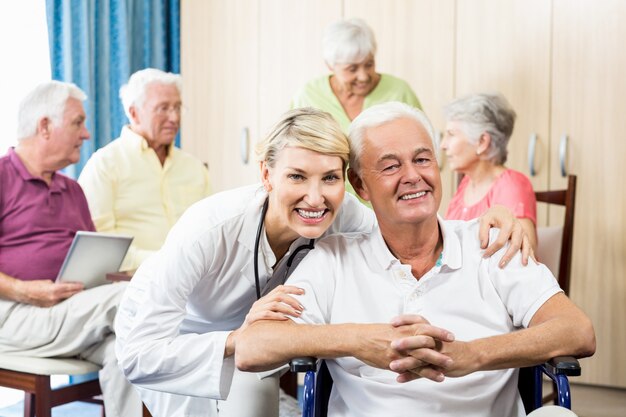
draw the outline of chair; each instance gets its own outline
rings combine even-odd
[[[563,190],[541,191],[535,192],[537,202],[557,205],[565,207],[563,226],[537,227],[537,237],[538,245],[536,254],[539,261],[545,264],[557,278],[559,285],[567,296],[569,293],[573,239],[576,185],[577,177],[569,174],[567,188]],[[553,385],[553,390],[544,397],[543,402],[546,403],[555,399],[557,387]]]
[[[569,293],[573,237],[575,204],[576,186],[577,177],[574,175],[569,175],[567,188],[563,190],[543,191],[539,191],[535,192],[537,202],[559,205],[565,207],[565,212],[563,226],[538,227],[537,232],[538,247],[536,253],[538,260],[546,265],[553,273],[557,278],[560,286],[564,291],[566,295]]]
[[[25,391],[24,406],[24,417],[51,417],[51,411],[53,407],[77,401],[83,401],[103,404],[102,400],[93,398],[102,394],[98,378],[82,382],[52,389],[50,383],[50,375],[70,375],[74,377],[86,376],[91,373],[97,373],[101,368],[97,365],[88,361],[72,358],[40,358],[0,354],[0,386]],[[142,409],[142,417],[152,417],[147,408],[143,404]],[[102,417],[106,417],[103,406],[102,411]]]
[[[579,376],[581,371],[578,361],[572,357],[557,357],[544,364],[521,369],[518,387],[527,414],[542,406],[542,374],[548,375],[558,387],[558,392],[556,404],[571,410],[571,400],[568,376]],[[316,359],[311,357],[293,359],[290,363],[291,372],[306,372],[305,377],[303,396],[303,417],[326,417],[328,408],[328,401],[332,387],[332,378],[324,361],[321,361],[318,370]],[[316,368],[317,370],[317,381],[316,380]]]
[[[26,357],[0,354],[0,386],[25,391],[24,410],[24,417],[51,417],[51,409],[56,406],[80,400],[93,400],[93,397],[101,394],[100,384],[97,379],[54,389],[50,387],[50,375],[82,375],[99,371],[100,367],[90,362],[78,359]],[[104,408],[102,413],[104,417]]]

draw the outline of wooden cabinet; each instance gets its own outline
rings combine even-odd
[[[255,161],[254,148],[255,139],[258,135],[258,80],[259,55],[258,34],[258,0],[189,0],[181,2],[181,71],[183,75],[183,97],[184,109],[181,131],[183,148],[207,163],[210,171],[213,190],[219,191],[250,183],[258,176],[259,168]]]
[[[296,91],[311,79],[329,72],[322,55],[322,32],[327,25],[342,18],[342,2],[334,0],[301,1],[281,0],[263,0],[259,13],[261,31],[259,35],[260,48],[259,87],[259,115],[262,136],[279,119],[281,114],[289,109],[291,100]]]
[[[617,352],[626,349],[626,329],[620,321],[626,314],[626,247],[624,211],[626,206],[618,185],[626,170],[621,160],[626,153],[626,144],[618,139],[626,127],[626,119],[621,115],[620,100],[626,93],[626,85],[620,79],[626,68],[626,52],[621,45],[626,33],[620,22],[626,15],[626,4],[619,1],[593,2],[589,0],[570,1],[518,0],[513,1],[475,0],[457,2],[455,86],[457,96],[475,92],[500,91],[508,98],[518,114],[515,130],[509,146],[509,159],[506,165],[529,175],[536,190],[565,188],[566,181],[561,169],[561,156],[568,173],[578,175],[571,290],[570,296],[594,321],[598,342],[598,351],[594,357],[583,361],[583,376],[576,381],[626,387],[626,362],[618,360]],[[539,206],[538,220],[541,225],[562,223],[562,210]],[[536,134],[535,173],[530,172],[529,140]]]
[[[624,105],[626,94],[626,84],[623,79],[626,72],[626,28],[623,23],[626,18],[626,3],[620,0],[553,0],[553,29],[551,124],[551,149],[558,150],[564,135],[568,137],[566,161],[567,171],[578,175],[572,273],[571,298],[593,319],[597,340],[597,354],[583,361],[582,381],[596,384],[626,387],[626,362],[623,358],[626,350],[626,242],[626,199],[623,190],[626,173],[626,151]],[[557,151],[549,174],[551,188],[563,188],[565,181],[561,174]]]
[[[455,82],[457,98],[471,93],[500,92],[505,96],[517,113],[514,131],[508,146],[507,166],[524,173],[530,178],[536,190],[545,190],[549,188],[550,122],[551,3],[544,0],[520,0],[510,1],[490,0],[458,1],[457,7]],[[547,207],[539,207],[539,222],[545,225],[547,221]],[[535,141],[535,157],[529,157],[529,146],[531,141]],[[535,172],[531,174],[529,166],[531,162],[535,164]]]
[[[322,58],[321,33],[326,25],[341,18],[341,2],[330,0],[303,2],[280,0],[188,0],[181,2],[181,71],[183,75],[185,112],[182,125],[183,148],[208,163],[214,192],[259,181],[259,168],[256,158],[255,145],[289,107],[291,98],[297,89],[311,78],[328,71]]]
[[[337,18],[362,17],[373,27],[378,40],[377,69],[405,79],[413,87],[436,128],[443,130],[442,106],[453,98],[472,92],[501,91],[509,100],[518,114],[507,165],[530,176],[536,190],[564,188],[565,183],[560,172],[561,137],[567,135],[565,167],[578,177],[571,297],[594,321],[599,347],[595,357],[583,361],[583,375],[578,381],[626,388],[626,362],[620,358],[626,347],[626,327],[621,323],[626,314],[626,205],[620,184],[625,173],[626,141],[621,138],[626,129],[622,100],[626,95],[626,49],[622,46],[626,35],[626,2],[615,0],[393,0],[294,1],[290,0],[183,0],[181,13],[183,93],[185,108],[182,132],[183,147],[208,162],[215,191],[253,182],[259,177],[252,146],[288,107],[294,91],[311,78],[326,72],[321,50],[322,29]],[[557,224],[562,214],[540,206],[539,224]],[[454,179],[443,162],[444,207],[454,189]],[[528,146],[531,137],[536,134],[535,175],[529,172]],[[242,142],[250,151],[248,164],[241,160]],[[241,139],[244,128],[249,131],[248,145]]]

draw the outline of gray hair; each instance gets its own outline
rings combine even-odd
[[[367,130],[390,122],[395,120],[404,118],[413,120],[425,128],[430,138],[433,145],[433,150],[436,152],[438,148],[434,128],[424,112],[407,104],[399,102],[387,102],[370,107],[365,110],[354,119],[349,130],[350,148],[350,166],[359,176],[360,172],[360,160],[363,149],[365,135]]]
[[[354,18],[333,23],[325,29],[323,39],[323,56],[326,63],[331,67],[337,64],[353,63],[362,61],[369,55],[375,56],[377,47],[375,37],[371,28],[361,19]]]
[[[508,152],[507,148],[508,142],[512,134],[516,117],[516,113],[504,96],[498,93],[490,94],[474,94],[455,100],[444,107],[445,118],[449,121],[456,121],[461,123],[461,129],[471,143],[477,144],[484,133],[488,133],[491,138],[490,145],[484,156],[488,160],[497,165],[503,165],[506,161]]]
[[[153,68],[147,68],[133,73],[129,79],[128,83],[122,86],[119,91],[119,96],[121,100],[126,114],[129,120],[131,120],[130,107],[134,106],[141,107],[144,102],[148,85],[154,83],[164,84],[168,85],[171,84],[175,85],[180,95],[182,91],[182,79],[180,75]]]
[[[81,101],[87,100],[87,94],[73,83],[51,80],[40,84],[28,93],[22,100],[19,105],[17,123],[17,137],[18,141],[33,136],[37,131],[37,125],[42,118],[49,118],[53,125],[59,125],[62,123],[66,105],[69,98],[74,98]]]
[[[266,162],[270,167],[274,167],[280,152],[287,146],[303,148],[326,155],[341,157],[344,169],[348,161],[350,149],[348,140],[338,123],[329,113],[309,107],[293,109],[283,114],[279,122],[274,125],[266,137],[255,146],[259,160]]]

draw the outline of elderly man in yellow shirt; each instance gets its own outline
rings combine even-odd
[[[119,138],[95,152],[84,168],[78,180],[86,196],[93,221],[98,231],[129,235],[134,236],[134,240],[121,269],[135,269],[150,255],[161,247],[170,229],[189,206],[210,194],[208,170],[201,161],[175,147],[173,143],[180,126],[181,112],[181,76],[149,68],[135,72],[120,90],[120,97],[130,124],[123,127]]]

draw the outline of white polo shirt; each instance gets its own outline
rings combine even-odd
[[[371,234],[333,236],[320,240],[287,282],[305,289],[305,295],[298,297],[305,310],[298,322],[317,324],[390,322],[397,315],[409,313],[422,315],[434,325],[453,332],[457,340],[466,341],[511,332],[518,328],[527,327],[534,314],[544,302],[561,290],[549,270],[544,266],[530,262],[526,268],[521,265],[521,258],[518,254],[504,270],[497,267],[504,249],[488,259],[483,259],[478,239],[478,222],[440,221],[445,242],[440,264],[428,272],[418,281],[412,275],[410,266],[401,264],[388,249],[377,226]],[[476,372],[461,378],[447,378],[442,384],[423,379],[401,384],[395,382],[396,373],[372,367],[352,357],[327,361],[334,383],[329,406],[329,416],[477,416],[525,416],[524,409],[517,390],[517,370],[508,370]]]

